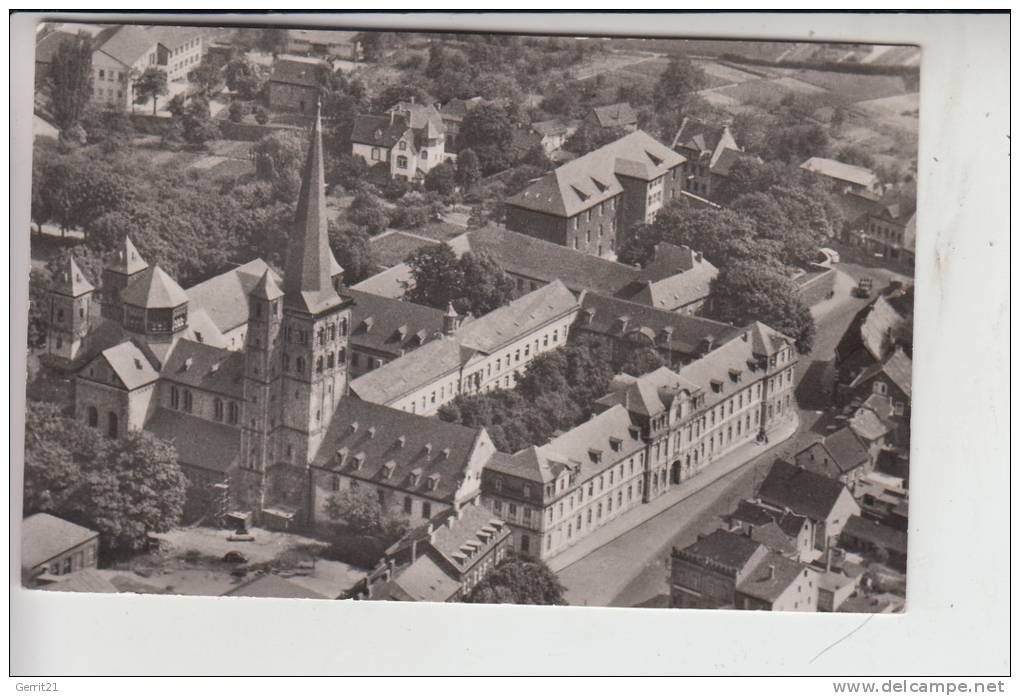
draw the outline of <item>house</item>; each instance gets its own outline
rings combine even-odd
[[[848,520],[841,533],[840,538],[841,545],[847,550],[868,553],[885,553],[889,566],[901,572],[906,572],[907,546],[907,532],[890,526],[879,521],[865,518],[855,514]]]
[[[837,373],[834,394],[838,404],[850,403],[854,394],[861,396],[862,383],[858,382],[857,387],[851,391],[850,385],[867,370],[882,362],[895,351],[898,333],[907,323],[885,296],[879,296],[858,312],[837,344],[834,361]],[[898,364],[902,369],[902,359]]]
[[[711,309],[711,287],[719,272],[717,268],[705,258],[703,254],[686,246],[677,246],[663,242],[655,245],[652,258],[643,269],[641,275],[641,286],[627,299],[656,308],[692,315],[700,314]]]
[[[451,316],[448,335],[426,343],[412,352],[358,377],[351,384],[351,392],[359,398],[412,413],[431,415],[457,396],[514,387],[517,377],[536,356],[564,345],[578,310],[577,300],[562,283],[556,281],[520,297],[484,316],[461,324],[459,317]]]
[[[786,557],[773,551],[770,551],[736,583],[734,598],[735,609],[748,610],[779,611],[818,611],[820,575],[813,567]]]
[[[412,102],[399,102],[390,108],[385,115],[359,115],[355,118],[351,138],[353,155],[362,157],[369,165],[384,173],[386,178],[403,178],[409,181],[421,181],[432,168],[453,157],[448,155],[445,148],[446,130],[443,119],[434,106]]]
[[[676,372],[664,367],[637,378],[623,374],[613,379],[609,393],[597,400],[595,416],[542,445],[525,448],[513,454],[498,453],[486,467],[482,481],[482,503],[514,529],[514,547],[521,552],[548,560],[621,515],[662,495],[711,464],[716,458],[778,426],[791,415],[792,367],[795,362],[791,340],[761,325],[755,324]]]
[[[69,264],[50,292],[51,301],[83,323],[72,329],[55,312],[47,330],[52,334],[75,332],[83,338],[75,355],[61,356],[75,380],[75,417],[115,439],[130,431],[149,430],[174,442],[189,479],[191,503],[217,514],[225,510],[253,515],[258,523],[294,523],[308,521],[309,465],[315,459],[333,415],[347,392],[352,299],[341,296],[342,270],[329,250],[327,237],[321,125],[316,118],[302,175],[302,185],[289,235],[286,267],[281,277],[258,258],[186,292],[159,266],[150,266],[127,238],[104,268],[100,300],[84,285],[68,291],[67,282],[75,282],[75,268]],[[101,305],[101,316],[79,310],[98,301]]]
[[[620,102],[615,104],[592,107],[584,117],[583,122],[603,129],[618,128],[632,133],[637,129],[638,121],[637,113],[628,102]]]
[[[612,258],[633,224],[652,221],[664,205],[678,195],[683,157],[642,131],[635,131],[617,140],[558,167],[506,201],[506,225],[509,229],[590,254]]]
[[[466,597],[483,578],[505,558],[509,549],[510,530],[507,524],[476,504],[469,504],[455,510],[451,509],[437,514],[426,523],[411,530],[391,547],[375,569],[349,593],[357,599],[443,602],[458,601]]]
[[[807,518],[787,510],[776,510],[753,500],[744,500],[739,502],[736,508],[722,517],[728,531],[740,533],[778,553],[793,559],[808,562],[814,557],[813,551],[812,525]]]
[[[331,69],[322,59],[285,55],[275,58],[272,72],[268,82],[268,100],[270,108],[276,111],[296,111],[303,114],[313,115],[316,111],[325,73]]]
[[[545,152],[550,155],[563,147],[565,142],[579,129],[577,123],[568,123],[558,119],[551,119],[542,121],[533,122],[530,127],[541,139],[541,144]]]
[[[685,160],[682,166],[683,182],[683,190],[703,199],[710,200],[714,198],[720,186],[728,176],[734,163],[743,157],[749,157],[737,143],[728,125],[713,123],[685,116],[672,142],[672,148],[683,156]]]
[[[815,473],[841,481],[853,494],[857,483],[861,478],[871,472],[874,463],[868,449],[849,426],[844,426],[805,448],[795,455],[794,461],[796,465]]]
[[[916,183],[894,187],[890,187],[880,196],[868,201],[863,213],[850,221],[849,232],[845,235],[850,243],[864,248],[870,253],[877,253],[892,260],[903,260],[909,263],[913,261],[916,243]]]
[[[708,535],[702,536],[694,543],[681,549],[674,547],[670,557],[671,599],[670,606],[676,608],[719,609],[724,608],[735,608],[736,587],[769,552],[764,546],[743,535],[721,530],[717,530]]]
[[[865,519],[882,521],[892,527],[905,531],[907,526],[909,503],[909,496],[905,480],[900,477],[880,471],[873,471],[861,480],[855,494]]]
[[[311,477],[308,506],[315,521],[329,522],[329,500],[343,490],[366,490],[374,493],[383,509],[415,519],[428,520],[438,513],[450,509],[457,510],[475,500],[479,494],[482,469],[496,450],[484,429],[466,427],[351,398],[346,398],[339,401],[335,415],[323,436],[323,443],[310,465]]]
[[[266,573],[244,582],[224,592],[221,596],[259,598],[306,599],[327,599],[324,595],[300,585],[293,581],[272,573]]]
[[[362,56],[361,44],[358,40],[359,32],[331,30],[296,29],[292,28],[287,30],[288,39],[286,53],[311,56],[336,58],[353,61],[359,61]]]
[[[874,395],[889,398],[893,407],[892,419],[908,428],[910,416],[912,360],[898,344],[881,362],[876,362],[859,372],[842,390],[842,396],[856,402],[862,402]]]
[[[818,611],[829,612],[838,611],[843,604],[851,597],[858,587],[860,576],[852,577],[836,570],[827,570],[823,571],[819,569]]]
[[[875,192],[879,185],[878,177],[873,171],[864,167],[849,164],[831,159],[819,157],[811,157],[800,165],[800,169],[824,178],[833,184],[840,193],[846,193]]]
[[[432,339],[453,333],[460,319],[455,314],[450,318],[446,312],[422,305],[383,297],[349,288],[343,294],[353,300],[350,342],[351,355],[350,366],[352,378],[356,378],[420,347]]]
[[[814,549],[824,552],[833,541],[838,538],[849,517],[860,514],[860,508],[845,485],[837,480],[813,472],[782,460],[776,460],[758,489],[756,496],[762,503],[778,510],[787,509],[810,520],[813,527]]]
[[[97,566],[100,533],[48,513],[35,513],[23,519],[21,527],[21,563],[23,584],[31,587],[53,582],[66,575]]]
[[[712,320],[657,308],[636,302],[585,291],[580,296],[581,307],[571,331],[575,335],[589,334],[607,338],[616,358],[622,358],[641,348],[651,348],[661,356],[668,366],[675,369],[703,355],[706,347],[724,343],[741,332],[740,328]]]

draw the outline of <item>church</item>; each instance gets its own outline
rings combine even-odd
[[[348,395],[352,298],[341,285],[343,272],[328,246],[321,127],[318,117],[313,128],[282,278],[260,258],[185,290],[158,265],[149,265],[128,237],[102,273],[102,286],[97,292],[72,259],[55,279],[49,294],[48,354],[65,360],[74,374],[74,416],[114,438],[128,431],[146,430],[173,443],[190,484],[187,517],[194,519],[234,516],[259,524],[288,527],[314,523],[327,497],[341,489],[332,470],[339,461],[324,440],[341,438],[348,447],[361,419],[364,426],[358,436],[374,437],[384,421],[387,439],[420,438],[425,450],[394,457],[382,452],[395,495],[379,501],[424,515],[469,502],[478,496],[481,468],[492,445],[478,431],[381,408]],[[408,497],[408,487],[392,478],[393,459],[407,459],[408,476],[421,483],[421,496]]]

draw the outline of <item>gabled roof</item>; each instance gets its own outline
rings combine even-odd
[[[86,568],[67,575],[62,575],[60,581],[44,585],[40,589],[51,591],[99,593],[116,593],[120,590],[109,580],[96,570],[92,568]]]
[[[466,469],[481,438],[488,438],[483,429],[471,428],[405,412],[354,398],[345,398],[340,401],[312,466],[393,487],[437,500],[452,501],[465,476]]]
[[[272,73],[269,79],[272,82],[282,83],[311,88],[318,88],[321,84],[320,79],[323,72],[329,70],[324,62],[310,62],[306,60],[294,60],[284,57],[279,57],[274,64]]]
[[[870,458],[867,449],[850,427],[843,427],[800,451],[795,456],[796,465],[818,474],[832,478],[837,478],[867,464]]]
[[[159,42],[159,38],[156,34],[148,32],[144,27],[133,25],[120,25],[111,28],[99,34],[95,43],[97,49],[129,67],[135,63]]]
[[[510,535],[510,529],[506,522],[496,517],[484,507],[476,503],[462,506],[459,511],[447,509],[434,516],[426,523],[411,530],[386,553],[390,555],[410,546],[412,542],[418,542],[418,554],[425,553],[424,542],[454,571],[455,578],[471,570],[477,561],[488,551]]]
[[[624,407],[616,405],[558,436],[538,448],[538,456],[553,462],[578,468],[580,482],[611,467],[614,463],[633,455],[644,449],[644,442],[637,431],[633,430],[630,415]],[[600,457],[592,458],[592,450],[601,452]]]
[[[329,247],[327,229],[328,220],[325,201],[324,159],[321,132],[321,105],[314,121],[309,148],[303,170],[301,188],[298,196],[293,227],[288,244],[286,266],[283,282],[286,304],[312,314],[318,314],[337,306],[342,302],[332,283],[333,264],[335,260]]]
[[[359,32],[351,31],[331,30],[297,29],[292,28],[287,30],[290,37],[291,41],[300,41],[317,44],[322,44],[335,46],[352,45],[356,42],[356,37]]]
[[[733,511],[723,517],[728,520],[734,520],[744,524],[756,526],[774,523],[786,535],[791,538],[795,538],[801,531],[807,518],[791,512],[776,510],[749,500],[741,500]]]
[[[875,300],[860,310],[851,322],[836,348],[837,361],[843,361],[861,348],[867,350],[873,360],[880,361],[887,355],[890,333],[904,321],[884,296],[878,296]]]
[[[21,537],[21,564],[23,568],[33,568],[65,552],[98,536],[98,532],[47,513],[36,513],[22,520]]]
[[[232,469],[239,462],[241,443],[241,431],[239,427],[216,422],[179,411],[162,408],[158,408],[145,425],[145,430],[158,437],[174,445],[181,463],[224,474]]]
[[[287,579],[271,573],[267,573],[224,592],[223,596],[270,598],[303,599],[327,599],[324,595],[307,588]]]
[[[649,181],[661,176],[683,162],[685,158],[642,131],[638,130],[559,167],[506,201],[509,205],[563,217],[571,217],[620,194],[623,190],[618,175]]]
[[[129,237],[125,236],[121,245],[117,248],[116,252],[104,268],[125,275],[132,275],[147,268],[148,264],[142,257]]]
[[[373,115],[356,115],[352,129],[351,140],[354,143],[390,148],[394,147],[399,140],[404,137],[410,128],[406,120],[398,116],[393,117]]]
[[[129,391],[151,383],[157,380],[159,375],[149,359],[137,345],[130,341],[125,341],[117,345],[102,351],[102,356],[118,378]]]
[[[741,329],[716,321],[661,309],[633,301],[609,297],[593,292],[584,292],[581,297],[581,311],[575,325],[578,329],[615,337],[624,337],[642,328],[649,328],[654,336],[654,344],[682,353],[696,354],[702,341],[710,337],[716,342],[723,342],[739,334]]]
[[[443,376],[456,373],[464,363],[460,342],[454,337],[443,337],[427,342],[411,354],[404,355],[352,380],[350,387],[351,392],[366,401],[378,404],[388,404],[420,387],[434,382]]]
[[[187,304],[189,300],[188,296],[174,279],[157,265],[147,269],[130,283],[121,293],[121,298],[125,304],[148,309],[168,309]]]
[[[911,394],[911,384],[912,362],[901,347],[897,346],[894,350],[884,361],[873,364],[859,374],[851,384],[851,388],[859,385],[880,374],[884,374],[909,398]]]
[[[63,266],[58,272],[54,278],[50,289],[54,292],[74,298],[95,290],[94,286],[88,281],[73,258],[69,256]]]
[[[251,297],[268,301],[273,301],[285,295],[274,278],[274,274],[267,268],[253,289],[250,295]]]
[[[908,537],[907,533],[874,520],[866,519],[858,515],[853,515],[847,521],[842,531],[843,535],[870,542],[876,545],[895,552],[906,554],[907,550]]]
[[[628,102],[620,102],[615,104],[594,107],[593,111],[596,121],[600,127],[606,128],[617,127],[623,127],[637,124],[637,114]]]
[[[804,573],[815,573],[804,564],[791,560],[776,552],[771,551],[760,560],[741,582],[737,585],[736,590],[742,594],[769,602],[774,602]]]
[[[542,121],[532,122],[531,127],[535,132],[544,137],[548,136],[565,135],[569,132],[570,126],[558,119],[551,119]]]
[[[759,549],[763,549],[762,545],[743,535],[719,529],[708,535],[700,538],[696,542],[680,550],[686,560],[693,562],[713,562],[732,569],[736,573],[740,573],[745,567],[758,553]]]
[[[445,133],[446,129],[439,111],[433,105],[402,101],[389,108],[386,113],[392,112],[403,117],[413,130],[422,132],[426,138],[436,138]]]
[[[878,182],[878,177],[872,170],[862,167],[845,163],[832,159],[817,157],[811,157],[800,165],[801,169],[826,176],[833,179],[844,181],[867,188],[873,188]]]
[[[683,149],[698,153],[714,153],[726,131],[726,127],[721,124],[717,124],[693,118],[685,117],[673,140],[672,149]]]
[[[191,315],[196,305],[202,307],[208,314],[213,323],[223,332],[228,332],[247,322],[249,317],[249,305],[247,298],[255,289],[263,275],[268,272],[277,285],[281,280],[280,276],[261,259],[256,259],[241,266],[208,279],[185,290],[190,300]]]
[[[516,341],[544,325],[577,309],[578,301],[562,282],[554,280],[548,284],[518,298],[473,321],[466,323],[458,330],[456,337],[464,346],[486,353],[491,353],[512,342]]]
[[[701,254],[685,246],[679,247],[666,243],[658,243],[652,260],[641,272],[642,285],[638,291],[628,297],[631,301],[666,310],[675,310],[705,299],[710,295],[711,285],[719,273],[718,269]]]
[[[447,602],[461,589],[461,584],[427,555],[417,557],[415,562],[406,567],[390,580],[373,587],[372,600]]]
[[[398,357],[409,351],[414,350],[442,334],[444,312],[427,306],[379,296],[357,290],[347,289],[343,293],[353,300],[350,345],[384,353],[393,357]]]
[[[778,459],[772,466],[757,492],[757,496],[765,503],[780,508],[788,508],[796,514],[805,516],[815,521],[826,520],[840,496],[847,488],[837,480],[813,472]]]
[[[244,352],[218,348],[186,339],[179,339],[167,358],[161,373],[162,378],[181,384],[239,399],[243,398]]]

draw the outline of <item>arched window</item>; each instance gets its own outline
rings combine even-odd
[[[87,410],[87,422],[89,426],[94,427],[98,427],[99,417],[97,408],[94,406],[89,406]]]
[[[108,412],[108,423],[107,434],[112,438],[116,438],[118,435],[119,426],[118,417],[114,412]]]
[[[348,332],[348,322],[346,318],[340,321],[340,336],[346,336]]]
[[[332,341],[336,339],[337,334],[336,325],[331,323],[329,326],[329,340]]]
[[[230,401],[232,402],[228,402],[228,421],[230,424],[237,425],[239,418],[239,408],[236,402]]]

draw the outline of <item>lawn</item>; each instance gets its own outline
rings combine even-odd
[[[799,80],[835,93],[852,101],[870,100],[904,94],[908,91],[906,83],[902,77],[882,75],[868,75],[810,70],[799,70],[793,75]]]

